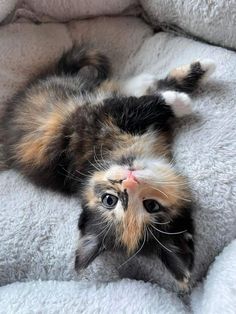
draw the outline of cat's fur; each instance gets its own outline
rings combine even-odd
[[[164,79],[159,81],[151,74],[144,74],[122,81],[109,80],[110,65],[107,57],[95,51],[75,47],[63,55],[53,73],[42,76],[31,83],[8,103],[2,120],[2,130],[5,158],[9,166],[15,168],[36,184],[68,193],[78,193],[81,200],[83,211],[80,218],[79,225],[81,236],[78,250],[76,254],[76,267],[80,269],[87,266],[94,258],[104,250],[124,250],[130,256],[135,253],[156,253],[178,281],[184,283],[188,282],[194,259],[193,226],[191,215],[191,198],[185,178],[177,172],[171,159],[170,142],[170,118],[181,117],[191,112],[190,98],[184,92],[192,92],[201,80],[210,74],[213,67],[211,63],[197,61],[189,65],[175,69]],[[98,74],[88,80],[80,76],[81,67],[90,65],[96,68]],[[113,208],[109,207],[112,201],[117,202]]]

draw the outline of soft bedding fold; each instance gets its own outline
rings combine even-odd
[[[196,233],[196,260],[193,275],[193,285],[197,285],[190,297],[192,309],[185,307],[176,294],[159,287],[175,290],[176,286],[171,276],[157,259],[134,258],[120,268],[125,257],[114,254],[105,254],[97,259],[85,272],[78,274],[74,271],[74,256],[78,241],[77,223],[81,206],[76,198],[68,198],[33,186],[12,170],[0,172],[0,286],[0,313],[33,313],[44,309],[44,313],[73,312],[84,309],[88,313],[116,310],[126,314],[142,308],[144,313],[208,313],[235,313],[235,240],[229,244],[236,236],[236,179],[235,174],[236,128],[235,88],[236,80],[236,54],[231,51],[161,32],[154,34],[153,29],[137,17],[100,17],[92,19],[62,23],[47,23],[43,24],[19,23],[1,26],[0,31],[0,111],[7,100],[34,75],[53,62],[74,42],[89,41],[106,53],[113,62],[113,72],[115,76],[124,77],[144,71],[162,77],[173,67],[190,62],[195,59],[211,58],[217,63],[217,71],[208,83],[200,88],[193,96],[194,115],[177,123],[174,147],[174,154],[178,166],[189,178],[194,200],[194,218]],[[188,5],[184,7],[186,19],[181,18],[183,1],[168,1],[144,1],[143,6],[150,20],[156,25],[173,22],[193,34],[217,44],[235,48],[235,11],[232,1],[205,2],[197,1]],[[96,1],[96,5],[86,6],[87,1],[77,1],[78,8],[73,1],[51,1],[1,1],[0,2],[0,20],[29,18],[40,20],[62,20],[81,17],[99,14],[121,14],[135,8],[137,4],[134,0],[126,1]],[[159,285],[132,280],[118,280],[121,276],[158,283]],[[202,285],[197,282],[209,273]],[[122,300],[119,310],[114,307]],[[29,281],[25,283],[13,283],[16,281]],[[54,281],[42,282],[37,279]]]

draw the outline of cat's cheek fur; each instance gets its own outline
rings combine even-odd
[[[115,219],[119,222],[121,222],[124,216],[124,210],[122,206],[120,201],[119,201],[115,209],[114,208],[114,213]]]

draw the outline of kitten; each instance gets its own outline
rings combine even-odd
[[[81,236],[75,262],[77,270],[86,267],[104,250],[123,250],[130,256],[137,253],[144,254],[155,253],[179,282],[184,284],[188,282],[194,259],[193,228],[191,213],[190,195],[186,180],[176,169],[172,161],[170,147],[170,119],[184,116],[191,113],[191,102],[189,96],[183,92],[192,92],[203,79],[210,75],[214,68],[213,64],[207,61],[197,62],[173,70],[165,79],[157,80],[155,76],[148,74],[141,74],[126,80],[116,81],[108,78],[110,74],[109,60],[103,55],[95,51],[83,48],[73,47],[70,51],[64,54],[59,61],[53,73],[43,75],[32,82],[8,103],[2,121],[3,142],[5,158],[9,166],[18,170],[33,182],[41,186],[68,193],[77,193],[81,201],[83,210],[79,222]],[[87,65],[96,68],[97,75],[87,80],[80,75],[80,70]]]

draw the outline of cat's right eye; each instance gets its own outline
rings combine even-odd
[[[102,197],[102,202],[103,206],[109,209],[113,209],[116,205],[118,201],[118,197],[115,196],[111,194],[104,194]]]
[[[159,211],[160,210],[160,206],[159,204],[156,200],[150,199],[146,199],[148,200],[144,200],[143,203],[144,206],[147,211],[147,212],[151,213],[155,213]]]

